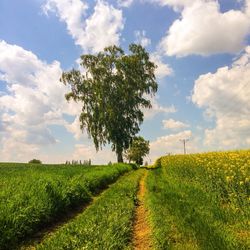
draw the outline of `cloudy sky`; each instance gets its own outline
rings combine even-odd
[[[112,44],[121,45],[126,51],[129,44],[134,42],[142,44],[150,54],[151,58],[158,66],[156,73],[159,89],[157,94],[152,100],[153,108],[145,113],[145,118],[140,134],[146,139],[150,140],[151,150],[148,162],[168,152],[175,153],[183,153],[183,146],[179,139],[189,139],[186,150],[190,153],[204,151],[250,148],[250,0],[85,0],[0,0],[0,161],[12,161],[25,162],[33,158],[38,158],[45,162],[61,162],[74,159],[82,160],[91,158],[94,163],[106,163],[110,160],[115,161],[115,155],[108,146],[96,154],[93,144],[84,131],[80,131],[78,117],[81,108],[80,104],[66,103],[64,96],[68,89],[59,80],[62,72],[73,68],[78,68],[80,55],[86,53],[95,53]]]

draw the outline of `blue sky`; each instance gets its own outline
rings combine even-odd
[[[91,158],[94,163],[106,163],[110,160],[115,162],[115,155],[108,146],[96,154],[93,144],[84,131],[80,131],[78,119],[80,104],[66,102],[64,98],[67,88],[58,81],[62,72],[73,67],[78,68],[80,55],[86,53],[95,53],[107,46],[113,44],[119,45],[127,50],[129,44],[135,42],[142,44],[150,54],[151,59],[159,66],[156,72],[159,89],[156,96],[152,99],[153,109],[145,111],[145,118],[140,134],[150,141],[151,150],[147,160],[152,161],[167,152],[182,153],[183,147],[179,139],[189,139],[186,150],[190,153],[215,150],[250,148],[250,62],[250,0],[244,0],[112,0],[89,1],[85,0],[1,0],[0,5],[0,161],[27,161],[33,158],[38,158],[45,162],[62,162],[73,159],[83,160]]]

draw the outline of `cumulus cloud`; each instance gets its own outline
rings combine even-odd
[[[173,74],[173,70],[168,64],[164,63],[162,57],[158,52],[155,52],[150,54],[150,60],[155,63],[155,64],[157,67],[155,71],[155,74],[158,79],[161,79],[165,77]]]
[[[110,161],[112,162],[116,162],[116,157],[115,153],[110,150],[112,149],[106,148],[108,147],[102,149],[101,151],[96,152],[96,150],[94,146],[92,146],[81,144],[76,144],[74,150],[73,155],[73,159],[80,160],[86,160],[91,159],[93,164],[106,164]]]
[[[163,120],[162,123],[163,123],[163,127],[166,129],[177,130],[177,129],[189,127],[189,125],[180,121],[178,121],[173,119],[169,119],[167,120]]]
[[[2,149],[0,154],[2,160],[9,160],[8,152],[12,153],[12,157],[18,157],[19,155],[23,155],[22,159],[29,156],[30,158],[30,153],[35,152],[44,145],[50,145],[59,142],[52,134],[49,127],[54,124],[64,126],[69,125],[67,121],[63,119],[63,114],[76,115],[80,113],[80,105],[72,102],[68,104],[64,97],[68,90],[59,80],[62,72],[59,62],[55,61],[50,64],[42,61],[30,51],[28,51],[16,45],[9,44],[4,41],[0,41],[0,78],[6,85],[6,92],[0,94],[0,120]],[[30,146],[30,149],[22,152]]]
[[[232,10],[222,13],[220,10],[219,2],[213,0],[177,1],[159,0],[158,2],[164,5],[168,5],[174,7],[176,11],[181,10],[181,17],[175,21],[170,27],[165,37],[160,41],[160,46],[167,56],[178,56],[180,57],[192,54],[202,55],[204,56],[219,53],[236,53],[243,49],[246,43],[246,38],[250,33],[249,1],[246,3],[249,5],[242,10]]]
[[[49,12],[55,12],[60,19],[61,21],[66,23],[67,29],[70,34],[76,42],[76,44],[81,45],[82,33],[84,26],[84,18],[86,14],[86,9],[87,11],[88,7],[87,3],[80,0],[47,0],[47,1],[42,7],[43,11],[47,16]]]
[[[245,11],[249,17],[250,15],[250,0],[246,0],[245,3]]]
[[[132,4],[134,0],[118,0],[118,6],[121,7],[130,7]]]
[[[150,39],[146,37],[146,31],[144,30],[141,31],[137,30],[133,33],[135,34],[135,39],[136,37],[135,43],[139,44],[144,47],[146,47],[151,44],[151,40]]]
[[[168,114],[177,112],[177,111],[174,105],[168,106],[163,106],[158,102],[159,96],[153,96],[155,97],[148,96],[145,98],[151,101],[152,108],[150,109],[145,109],[143,110],[145,119],[151,119],[156,116],[156,115],[161,113],[162,114]]]
[[[205,109],[206,114],[215,119],[216,125],[214,128],[205,130],[205,145],[212,148],[226,148],[230,149],[242,147],[249,147],[250,137],[250,104],[249,100],[250,92],[250,86],[249,82],[250,76],[250,46],[248,46],[242,56],[233,63],[231,67],[224,67],[220,68],[214,73],[209,73],[202,75],[195,81],[195,85],[193,90],[192,101],[199,107]]]
[[[46,4],[42,7],[45,13],[51,12],[55,12],[59,17],[61,21],[66,23],[68,32],[74,39],[76,44],[82,47],[83,51],[87,52],[91,52],[95,53],[110,45],[119,45],[119,43],[121,32],[124,26],[122,11],[115,8],[111,5],[104,1],[98,0],[94,8],[94,11],[91,16],[87,17],[86,12],[88,7],[86,3],[79,0],[47,0]]]
[[[197,0],[145,0],[150,2],[152,3],[156,3],[162,6],[168,6],[173,7],[175,11],[179,11],[184,8],[184,7],[189,5],[193,3],[193,2]]]
[[[76,115],[74,121],[71,123],[65,123],[65,125],[64,125],[66,129],[74,135],[74,137],[76,140],[85,139],[87,138],[87,132],[85,130],[81,130],[80,127],[81,123],[80,125],[79,115]],[[80,114],[80,111],[79,112]]]
[[[158,79],[161,79],[172,74],[173,73],[173,69],[167,64],[163,62],[163,59],[160,51],[155,51],[157,52],[150,53],[150,59],[153,63],[154,62],[157,67],[155,71],[155,74]],[[151,40],[150,39],[146,37],[146,31],[144,30],[141,31],[137,30],[134,33],[136,40],[135,38],[135,43],[142,45],[144,47],[146,47],[150,45],[151,44]]]
[[[151,141],[150,144],[150,154],[148,158],[146,159],[151,159],[152,163],[158,158],[161,156],[168,154],[166,153],[177,154],[182,154],[183,152],[183,143],[179,140],[184,139],[189,139],[189,141],[186,146],[187,153],[194,153],[199,151],[198,148],[198,138],[195,138],[190,130],[186,130],[181,132],[164,136],[158,137],[155,141]]]

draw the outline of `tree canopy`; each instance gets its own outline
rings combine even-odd
[[[27,163],[36,164],[42,164],[42,161],[37,159],[33,159],[31,160]]]
[[[143,157],[147,155],[148,154],[150,149],[149,146],[149,141],[146,141],[143,137],[139,136],[138,137],[134,137],[132,142],[129,148],[126,153],[126,156],[129,161],[131,161],[135,162],[139,165],[142,165],[143,163]]]
[[[124,150],[128,149],[133,137],[140,131],[139,127],[143,120],[144,115],[141,108],[151,108],[151,103],[145,96],[154,94],[157,90],[158,85],[155,79],[155,73],[156,65],[150,61],[148,53],[141,45],[131,44],[129,47],[130,54],[126,54],[120,47],[112,46],[105,48],[104,51],[94,55],[90,54],[82,55],[80,64],[84,68],[83,73],[79,70],[72,69],[70,72],[63,72],[61,79],[63,83],[70,86],[71,91],[65,96],[67,100],[73,99],[74,101],[82,103],[82,111],[80,115],[80,126],[82,130],[86,128],[89,135],[92,138],[97,151],[105,144],[110,143],[113,151],[116,151],[118,162],[123,162],[122,154]]]

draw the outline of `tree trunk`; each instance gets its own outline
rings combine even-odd
[[[123,163],[123,161],[122,150],[118,150],[120,151],[117,151],[117,159],[118,163]]]

